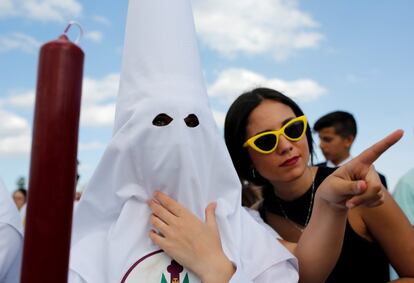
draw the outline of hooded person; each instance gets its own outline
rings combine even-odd
[[[237,269],[230,282],[249,282],[269,270],[282,282],[298,282],[297,260],[275,238],[269,231],[254,220],[241,206],[241,185],[226,148],[224,141],[217,128],[210,109],[202,74],[191,9],[190,0],[130,0],[128,11],[119,94],[117,99],[115,123],[112,138],[77,207],[74,218],[69,278],[69,282],[144,282],[151,283],[178,282],[191,283],[200,282],[199,278],[173,260],[149,239],[148,233],[151,229],[150,217],[151,213],[146,202],[152,198],[155,191],[159,190],[175,199],[200,218],[204,216],[204,209],[212,200],[217,202],[216,216],[224,252]]]
[[[21,219],[17,209],[9,194],[1,180],[0,181],[0,282],[5,283],[17,283],[20,279],[20,271],[23,237]]]

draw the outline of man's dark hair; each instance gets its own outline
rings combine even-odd
[[[341,137],[345,138],[352,135],[355,139],[357,132],[357,127],[356,122],[352,114],[344,111],[334,111],[323,116],[317,120],[313,127],[314,131],[318,132],[323,129],[329,127],[334,127],[336,134],[340,135]]]

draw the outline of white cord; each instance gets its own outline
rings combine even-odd
[[[65,36],[71,27],[73,25],[77,26],[79,29],[79,33],[75,41],[73,42],[78,45],[79,45],[80,39],[81,39],[83,35],[83,31],[82,27],[78,22],[74,21],[70,21],[66,28],[65,28],[64,32]]]

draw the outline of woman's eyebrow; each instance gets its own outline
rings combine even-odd
[[[296,118],[297,117],[292,117],[288,118],[283,121],[282,122],[282,127],[290,121]]]
[[[283,121],[282,120],[282,124],[281,128],[282,127],[290,121],[296,118],[297,117],[290,117],[288,118]],[[268,129],[261,131],[254,134],[255,135],[256,135],[266,132],[274,131],[276,129]]]

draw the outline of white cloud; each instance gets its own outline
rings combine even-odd
[[[0,110],[0,121],[3,121],[0,124],[0,156],[22,154],[26,154],[30,152],[31,141],[30,128],[28,123],[25,119],[10,112],[2,110]]]
[[[24,0],[1,0],[0,9],[0,17],[6,17],[17,16],[26,18],[37,21],[46,22],[50,21],[63,22],[76,17],[80,16],[82,9],[82,5],[76,0]]]
[[[104,101],[108,99],[112,99],[116,97],[118,90],[119,83],[120,77],[119,73],[113,73],[107,75],[101,79],[94,79],[86,77],[83,82],[83,103],[88,104]]]
[[[114,100],[117,95],[119,82],[120,78],[119,73],[112,73],[107,75],[100,79],[96,79],[85,77],[83,81],[82,96],[82,106],[84,105],[88,106],[102,103],[103,102],[107,102],[109,100]],[[0,100],[0,105],[4,105],[8,106],[24,108],[30,108],[34,106],[35,96],[35,90],[15,90],[10,92],[10,95],[6,98]]]
[[[100,79],[85,78],[83,82],[83,95],[81,117],[81,126],[98,127],[112,127],[115,115],[115,99],[117,95],[120,77],[119,73],[111,73]]]
[[[29,135],[16,135],[18,136],[2,137],[0,140],[0,156],[7,156],[24,155],[29,154],[31,145],[31,139]]]
[[[12,0],[1,0],[0,3],[0,18],[3,17],[13,15],[13,4]]]
[[[112,126],[114,121],[115,115],[115,103],[109,103],[111,104],[99,105],[86,105],[82,107],[81,116],[81,123],[80,121],[81,126],[94,127],[99,127]]]
[[[228,69],[221,72],[215,82],[210,85],[208,91],[210,96],[215,97],[225,100],[227,102],[231,102],[239,95],[244,92],[252,89],[255,87],[267,87],[275,89],[285,94],[294,99],[305,101],[315,100],[326,92],[325,88],[320,85],[316,82],[310,79],[299,79],[291,81],[287,81],[276,78],[267,78],[261,75],[245,69]]]
[[[80,143],[79,144],[79,150],[85,151],[90,150],[100,150],[105,148],[107,146],[104,143],[95,141],[96,142]]]
[[[112,127],[115,115],[115,98],[117,94],[119,79],[119,74],[110,74],[100,79],[94,79],[86,77],[83,82],[83,87],[81,115],[80,127]],[[31,139],[31,131],[29,123],[24,118],[5,110],[0,109],[0,156],[26,154],[30,153]],[[14,107],[30,109],[34,109],[35,90],[26,90],[24,91],[12,91],[7,98],[0,100],[0,107]],[[80,150],[88,150],[101,149],[105,146],[97,141],[90,143],[83,143],[79,145]]]
[[[34,38],[28,35],[21,33],[12,33],[12,34],[5,36],[0,36],[0,52],[5,52],[13,50],[19,50],[28,53],[35,53],[39,48],[41,44],[41,43]]]
[[[11,93],[11,95],[4,99],[0,100],[1,105],[5,105],[20,108],[32,108],[34,107],[35,99],[35,94],[34,90],[26,90],[22,91],[18,91],[20,92],[15,91]]]
[[[13,135],[17,135],[29,133],[30,130],[28,122],[23,118],[10,112],[2,110],[0,110],[0,137],[3,137]]]
[[[87,77],[83,80],[81,115],[81,126],[98,127],[112,127],[115,115],[115,99],[117,95],[119,82],[120,77],[118,73],[113,73],[107,75],[100,79],[95,79]],[[35,99],[35,90],[25,90],[23,91],[12,91],[8,97],[0,100],[0,106],[5,107],[12,107],[28,109],[34,109]]]
[[[110,26],[111,24],[111,22],[106,18],[102,16],[96,15],[92,17],[93,21],[97,22],[98,23],[106,26]]]
[[[103,38],[103,33],[99,31],[88,31],[90,32],[86,32],[84,36],[85,38],[97,43],[101,42]]]
[[[300,10],[296,0],[238,0],[236,6],[233,1],[211,0],[197,0],[194,4],[194,10],[196,26],[201,37],[201,41],[209,47],[225,55],[233,56],[242,53],[248,54],[271,53],[276,60],[283,60],[290,56],[294,51],[301,49],[318,47],[323,37],[323,36],[318,30],[319,24],[308,14]]]

